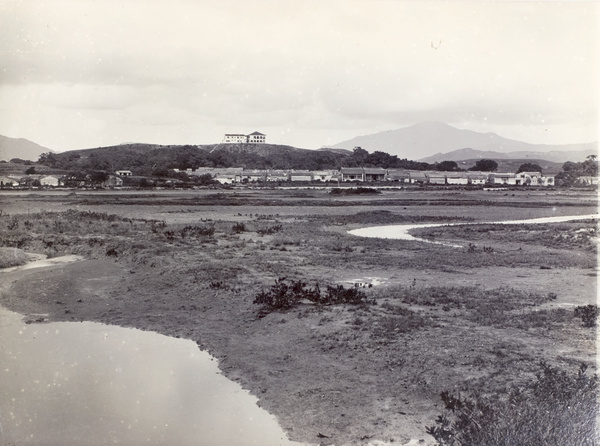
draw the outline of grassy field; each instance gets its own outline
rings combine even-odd
[[[292,439],[329,444],[364,444],[376,440],[398,444],[416,441],[434,442],[425,432],[443,410],[442,391],[507,395],[511,388],[534,380],[542,362],[575,373],[582,362],[595,374],[596,328],[585,324],[577,308],[596,303],[597,257],[597,221],[531,225],[494,225],[494,221],[568,215],[585,215],[597,212],[597,194],[566,191],[386,191],[376,196],[332,196],[324,190],[271,190],[187,191],[183,192],[0,194],[0,246],[55,257],[67,254],[79,254],[89,260],[42,270],[16,273],[14,284],[2,295],[0,303],[22,313],[49,313],[52,320],[90,320],[148,329],[193,340],[219,358],[222,371],[258,395],[260,404],[276,415]],[[351,229],[382,224],[445,223],[483,223],[420,229],[413,233],[422,237],[461,243],[463,249],[412,241],[360,238],[346,233]],[[277,281],[290,285],[304,283],[285,309],[253,303],[261,292],[268,293]],[[323,297],[328,287],[352,288],[365,295],[354,303],[312,300],[303,292],[319,286]]]

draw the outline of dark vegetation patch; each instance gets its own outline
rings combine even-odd
[[[289,309],[305,300],[314,304],[319,305],[354,304],[366,304],[371,303],[364,292],[356,288],[345,288],[341,285],[327,285],[326,290],[322,292],[318,284],[311,288],[303,280],[289,281],[284,277],[280,277],[267,291],[262,291],[257,294],[254,299],[254,303],[262,305],[261,315],[272,311]]]
[[[374,195],[381,194],[381,191],[375,188],[367,187],[359,187],[355,188],[333,188],[329,193],[334,196],[339,195],[345,196],[360,195]]]
[[[438,417],[435,425],[427,427],[427,432],[434,437],[440,446],[467,446],[484,445],[488,446],[523,445],[597,445],[596,424],[598,413],[597,393],[598,381],[597,375],[586,374],[586,366],[582,365],[577,373],[573,374],[542,362],[534,380],[520,386],[515,386],[499,393],[489,395],[478,393],[467,397],[451,393],[447,391],[440,393],[446,412]]]

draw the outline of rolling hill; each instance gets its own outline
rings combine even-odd
[[[443,123],[435,122],[424,122],[405,128],[362,136],[330,146],[332,148],[352,149],[357,146],[369,151],[382,151],[403,158],[414,159],[426,162],[432,162],[448,160],[454,161],[479,158],[547,159],[554,162],[577,161],[583,161],[587,155],[598,153],[598,142],[580,144],[554,145],[532,144],[520,141],[504,138],[494,133],[482,133],[458,129]]]
[[[53,152],[49,149],[39,145],[26,139],[20,138],[12,138],[0,135],[0,160],[8,161],[17,158],[27,160],[36,161],[42,153]]]

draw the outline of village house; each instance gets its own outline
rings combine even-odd
[[[121,176],[132,176],[133,174],[131,170],[117,170],[115,173],[116,175]]]
[[[289,175],[287,171],[283,170],[270,170],[268,173],[267,177],[267,181],[272,181],[276,182],[277,181],[281,182],[282,181],[289,181]]]
[[[375,181],[381,181],[385,180],[386,172],[386,170],[382,168],[363,168],[364,174],[364,181],[370,182]]]
[[[579,176],[577,179],[577,183],[580,185],[597,185],[599,184],[597,176]]]
[[[267,172],[263,170],[243,170],[241,177],[241,181],[244,182],[258,182],[265,181],[267,176]]]
[[[312,181],[313,177],[311,172],[307,170],[294,170],[290,172],[289,173],[289,177],[290,181],[294,182],[295,181],[308,181],[308,182]]]
[[[428,182],[428,178],[427,174],[423,171],[409,171],[410,179],[412,183],[424,184]]]
[[[360,182],[364,181],[364,172],[362,168],[352,168],[342,167],[340,170],[341,181],[345,182],[346,181],[360,181]]]
[[[516,177],[514,173],[492,173],[490,176],[490,183],[498,185],[516,185]]]
[[[465,185],[469,184],[469,178],[466,172],[448,172],[444,175],[446,176],[446,183],[450,185]]]
[[[59,186],[60,182],[60,181],[59,177],[53,175],[49,175],[47,176],[42,177],[39,179],[41,187],[42,186],[55,187]]]
[[[490,175],[486,173],[482,172],[468,172],[467,174],[469,182],[469,184],[474,185],[485,185],[488,181]]]
[[[515,179],[516,185],[538,186],[539,180],[542,175],[540,172],[520,172],[515,174]]]
[[[441,172],[439,172],[429,171],[425,173],[427,177],[427,183],[430,184],[442,185],[446,184],[446,177],[445,173]]]
[[[337,179],[337,173],[334,174],[334,172],[330,170],[317,170],[319,171],[314,171],[312,172],[314,181],[331,181],[335,179]]]
[[[19,185],[19,183],[18,179],[6,176],[2,176],[1,178],[0,176],[0,187],[14,187]]]
[[[221,184],[230,184],[237,183],[241,182],[242,178],[243,168],[229,168],[227,169],[219,169],[214,175],[214,179]]]
[[[412,183],[411,179],[410,172],[404,169],[388,169],[385,179],[388,181],[403,183]]]

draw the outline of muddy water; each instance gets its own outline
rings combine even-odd
[[[135,445],[300,445],[289,441],[274,417],[257,406],[257,399],[220,374],[215,360],[208,354],[199,350],[192,341],[170,338],[156,333],[86,322],[80,323],[70,322],[26,325],[19,316],[0,307],[0,445],[101,445],[112,444]]]
[[[599,214],[589,214],[591,215],[545,217],[532,219],[473,223],[466,223],[448,224],[448,223],[397,225],[380,226],[356,229],[347,232],[350,234],[363,237],[406,240],[411,240],[457,247],[462,247],[462,245],[456,245],[448,243],[433,241],[413,236],[408,232],[414,229],[436,227],[475,224],[526,224],[557,223],[577,220],[594,219],[599,219]]]

